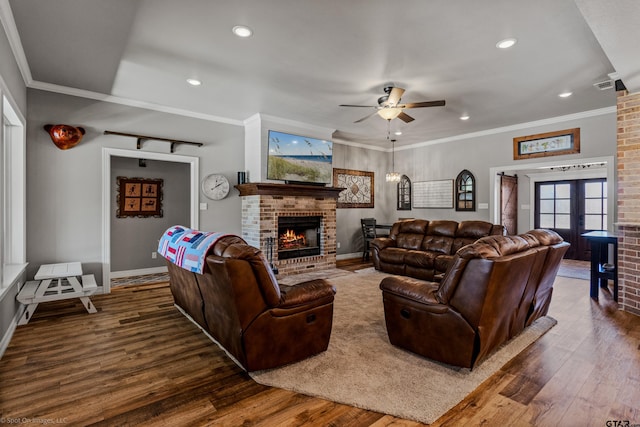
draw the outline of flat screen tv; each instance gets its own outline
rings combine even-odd
[[[268,137],[268,154],[267,179],[285,181],[291,183],[301,183],[322,185],[332,183],[332,141],[323,140],[269,130]]]

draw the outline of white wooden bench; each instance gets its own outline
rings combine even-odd
[[[17,300],[27,306],[17,325],[23,325],[29,322],[39,303],[74,298],[79,298],[88,313],[96,313],[96,308],[88,297],[96,292],[97,286],[94,275],[82,275],[80,263],[51,264],[42,266],[34,278],[40,280],[28,281],[22,288],[17,296]],[[81,283],[76,277],[81,275]]]

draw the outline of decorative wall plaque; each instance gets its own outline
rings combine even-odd
[[[374,172],[343,169],[333,168],[333,187],[346,188],[339,195],[337,201],[337,208],[374,208]]]
[[[162,193],[163,179],[127,178],[121,176],[117,178],[117,205],[118,207],[116,215],[118,218],[129,217],[162,217]]]

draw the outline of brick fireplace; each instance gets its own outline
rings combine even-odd
[[[242,236],[250,245],[260,248],[267,257],[272,253],[272,261],[280,277],[307,271],[335,268],[336,260],[336,201],[341,188],[312,186],[293,184],[251,183],[236,186],[242,198]],[[280,228],[286,228],[299,235],[303,234],[307,247],[282,248],[283,230],[278,231],[280,222]],[[290,236],[285,239],[297,241],[295,237]],[[298,237],[297,242],[301,245],[302,237]],[[310,224],[317,220],[316,226]],[[292,225],[298,221],[298,226]],[[270,248],[269,241],[273,242]],[[306,240],[312,240],[311,244]]]
[[[619,266],[620,303],[623,310],[640,315],[640,176],[638,172],[640,168],[640,93],[630,94],[625,91],[619,91],[617,101],[617,161],[618,183],[618,215],[617,232],[619,240],[618,254]]]

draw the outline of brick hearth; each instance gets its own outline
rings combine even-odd
[[[261,183],[237,185],[242,201],[242,237],[251,245],[259,248],[268,256],[268,238],[272,237],[277,241],[278,216],[322,216],[320,236],[320,255],[278,260],[277,247],[273,247],[273,263],[278,269],[280,277],[307,271],[335,268],[336,262],[336,205],[337,195],[342,189],[327,187],[311,187],[303,185],[294,185]]]

